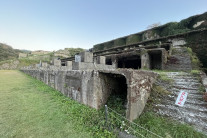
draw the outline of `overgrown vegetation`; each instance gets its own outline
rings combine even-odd
[[[200,133],[195,131],[193,128],[186,124],[182,124],[177,122],[177,121],[164,117],[162,117],[153,112],[149,111],[150,112],[144,112],[138,119],[134,121],[135,123],[139,124],[149,130],[165,138],[201,138],[205,137],[204,135]],[[151,134],[145,131],[141,131],[141,133],[145,135],[147,137],[151,137]]]
[[[172,71],[158,70],[152,70],[155,72],[159,74],[158,79],[164,82],[165,83],[171,84],[175,81],[174,80],[168,77],[166,73],[167,72],[174,72]]]
[[[127,102],[125,98],[125,95],[119,95],[111,94],[109,98],[108,99],[107,103],[106,103],[108,106],[109,107],[116,111],[118,113],[122,115],[123,116],[127,115],[126,114],[126,106]]]
[[[200,61],[196,55],[189,46],[187,49],[187,50],[189,54],[191,59],[192,67],[195,71],[197,68],[199,70],[202,65]]]
[[[200,75],[200,70],[191,70],[191,74],[197,76],[195,75]]]
[[[135,43],[137,43],[143,41],[145,37],[145,34],[147,34],[149,38],[157,38],[158,36],[161,37],[165,37],[171,35],[176,35],[181,33],[185,33],[191,31],[203,28],[207,28],[207,12],[204,13],[200,15],[198,15],[192,16],[186,19],[184,19],[179,22],[171,22],[163,25],[157,24],[153,25],[152,24],[153,28],[142,32],[127,36],[123,38],[126,42],[121,42],[124,44],[133,44],[126,41],[129,40],[134,36],[136,37],[138,36],[142,36],[138,38],[140,39],[134,39],[136,40],[132,42]],[[94,45],[93,50],[96,51],[97,51],[113,47],[117,46],[115,45],[113,45],[113,41],[109,41],[111,42],[107,42],[100,44]],[[193,27],[197,22],[201,22],[199,21],[204,21],[201,25],[197,27]],[[150,31],[152,33],[146,33],[148,30],[148,32]],[[158,26],[159,27],[154,27],[154,26]],[[115,42],[117,40],[116,38]]]
[[[70,57],[75,56],[75,54],[79,53],[84,51],[84,49],[80,48],[66,48],[66,50],[68,50],[70,54],[69,56],[72,56]]]

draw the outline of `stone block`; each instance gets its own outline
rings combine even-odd
[[[94,64],[92,63],[76,62],[72,62],[72,70],[93,70],[94,68]]]
[[[54,66],[61,66],[61,60],[56,59],[55,58],[53,62]]]
[[[42,67],[47,68],[48,66],[49,65],[45,62],[42,62]]]
[[[81,62],[93,63],[93,53],[89,52],[81,52],[80,54],[81,58]]]
[[[97,64],[105,64],[106,59],[105,56],[98,56],[97,59]]]
[[[37,69],[38,68],[40,67],[40,64],[37,64],[35,65]]]
[[[149,54],[147,53],[145,53],[141,55],[141,68],[144,69],[150,69],[150,63]]]
[[[72,70],[72,61],[67,61],[66,64],[67,68],[71,70]]]

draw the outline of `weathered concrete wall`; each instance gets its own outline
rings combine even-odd
[[[92,63],[93,63],[93,53],[89,52],[82,52],[79,54],[81,57],[81,62]]]
[[[23,72],[37,79],[42,81],[51,87],[54,88],[59,91],[66,96],[70,97],[75,100],[79,102],[94,108],[98,109],[98,107],[100,107],[99,103],[97,103],[97,98],[95,98],[97,94],[95,93],[94,89],[93,85],[94,87],[94,72],[92,71],[80,71],[67,70],[59,69],[55,70],[47,69],[24,69]]]
[[[126,117],[131,120],[133,120],[137,118],[142,112],[144,108],[151,91],[152,85],[155,82],[157,75],[156,73],[148,71],[137,70],[127,69],[120,69],[118,70],[110,70],[112,71],[107,70],[97,71],[101,74],[103,73],[114,74],[118,74],[123,76],[126,78],[127,88],[127,104]],[[100,102],[102,102],[101,106],[102,105],[105,104],[109,96],[112,91],[114,86],[121,87],[116,85],[119,85],[111,79],[110,78],[105,81],[103,80],[106,79],[106,75],[105,78],[103,75],[99,75],[98,80],[95,82],[102,85],[95,85],[99,87],[95,90],[102,92],[96,92],[101,94],[100,97],[101,97]]]
[[[147,52],[141,55],[141,63],[142,69],[150,69],[150,58],[148,53]]]
[[[60,67],[61,65],[61,60],[55,59],[53,61],[53,65],[56,66]]]
[[[106,84],[105,77],[103,77],[102,73],[109,74],[118,74],[123,76],[126,78],[127,88],[127,100],[128,100],[127,104],[126,117],[131,120],[136,119],[142,112],[144,108],[146,102],[150,94],[151,88],[156,78],[156,74],[152,72],[146,71],[128,69],[110,70],[90,70],[86,71],[76,70],[67,70],[67,67],[63,68],[58,68],[54,66],[49,68],[29,69],[22,69],[23,72],[37,79],[42,81],[51,87],[59,91],[63,94],[81,103],[89,106],[93,108],[98,109],[106,103],[112,89],[108,87],[114,87],[114,89],[120,85],[115,81],[109,81],[110,86]]]
[[[107,65],[101,64],[92,63],[78,62],[73,62],[72,65],[73,63],[72,68],[74,70],[95,70],[110,69],[115,69],[115,66],[111,65]]]

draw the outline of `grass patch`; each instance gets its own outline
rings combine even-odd
[[[163,117],[159,116],[153,112],[146,112],[142,114],[138,120],[137,118],[134,122],[141,125],[151,131],[163,137],[172,138],[202,138],[205,136],[198,132],[197,132],[191,127],[185,124],[182,124],[168,118]],[[152,136],[149,133],[145,132],[145,136],[148,137]]]
[[[200,70],[191,70],[191,74],[194,75],[200,75]]]
[[[64,96],[59,92],[53,89],[46,85],[42,82],[34,79],[20,72],[16,71],[0,71],[0,95],[1,93],[0,102],[0,137],[62,137],[116,137],[112,133],[104,129],[104,114],[102,109],[98,111],[84,105],[80,104],[73,100]]]
[[[159,78],[161,80],[167,83],[172,84],[174,82],[173,79],[169,78],[166,74],[162,73],[160,74],[158,75],[160,75]]]
[[[155,72],[159,74],[158,79],[159,79],[164,82],[167,83],[171,84],[175,81],[174,80],[168,77],[166,73],[169,72],[173,72],[171,71],[157,70],[152,70]]]
[[[32,60],[28,59],[24,58],[26,59],[19,59],[20,64],[19,62],[18,67],[19,68],[32,65],[35,64],[37,64],[41,61],[37,60]]]

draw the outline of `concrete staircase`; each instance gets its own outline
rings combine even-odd
[[[163,99],[162,99],[160,104],[156,104],[155,107],[156,112],[162,115],[170,117],[181,122],[184,122],[189,124],[195,127],[197,130],[202,132],[207,135],[207,103],[203,99],[203,94],[199,91],[200,85],[202,85],[199,79],[200,78],[189,73],[179,72],[169,72],[165,74],[173,80],[174,80],[174,82],[172,86],[167,88],[168,92],[169,91],[173,93],[169,95]],[[187,99],[184,106],[182,107],[175,105],[175,102],[180,91],[181,90],[183,90],[188,93]],[[163,86],[166,87],[166,86],[167,85]]]

